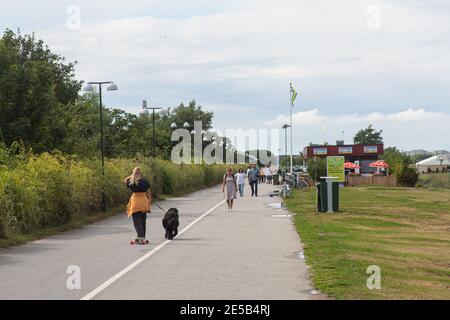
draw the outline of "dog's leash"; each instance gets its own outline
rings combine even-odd
[[[165,210],[155,202],[156,203],[152,203],[156,205],[154,206],[156,206],[165,213],[167,213],[166,210]]]

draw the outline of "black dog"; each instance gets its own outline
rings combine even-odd
[[[163,219],[162,220],[163,227],[164,227],[166,231],[165,236],[166,239],[172,240],[178,233],[179,220],[178,209],[174,208],[170,208],[165,214]]]

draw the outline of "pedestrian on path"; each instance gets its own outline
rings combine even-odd
[[[240,196],[241,197],[243,197],[243,195],[245,180],[246,175],[244,172],[242,168],[241,167],[236,175],[236,177],[237,183]]]
[[[271,170],[269,166],[267,166],[264,170],[265,172],[266,184],[271,184],[272,182],[272,174]]]
[[[248,174],[248,179],[251,189],[252,193],[251,196],[258,196],[258,184],[260,176],[259,171],[255,164],[252,164],[251,168]]]
[[[261,167],[259,170],[259,181],[260,183],[264,183],[265,181],[265,168]]]
[[[222,191],[224,193],[226,188],[226,199],[228,207],[228,211],[232,211],[233,207],[233,202],[237,197],[236,192],[237,194],[237,185],[236,178],[231,167],[227,168],[226,173],[223,178]]]
[[[142,175],[142,171],[140,167],[135,167],[131,175],[124,179],[124,183],[132,192],[127,208],[128,217],[132,216],[133,224],[137,234],[135,241],[138,243],[144,243],[146,236],[146,225],[147,213],[151,212],[151,198],[150,185]]]

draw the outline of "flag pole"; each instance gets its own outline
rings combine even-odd
[[[292,87],[292,83],[290,83],[290,173],[292,180],[293,178],[293,134],[292,129],[293,131],[292,122],[292,115],[293,103],[292,94],[293,96]]]

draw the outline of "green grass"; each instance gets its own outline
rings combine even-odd
[[[312,268],[312,279],[316,288],[336,299],[450,299],[450,191],[445,189],[437,190],[430,190],[419,188],[387,188],[370,186],[372,187],[349,187],[340,189],[340,206],[341,212],[332,214],[315,212],[315,190],[307,193],[295,192],[286,202],[289,210],[296,214],[294,219],[296,227],[305,246],[306,261]],[[366,270],[369,265],[378,265],[381,269],[381,290],[369,290],[366,286],[367,277]]]

